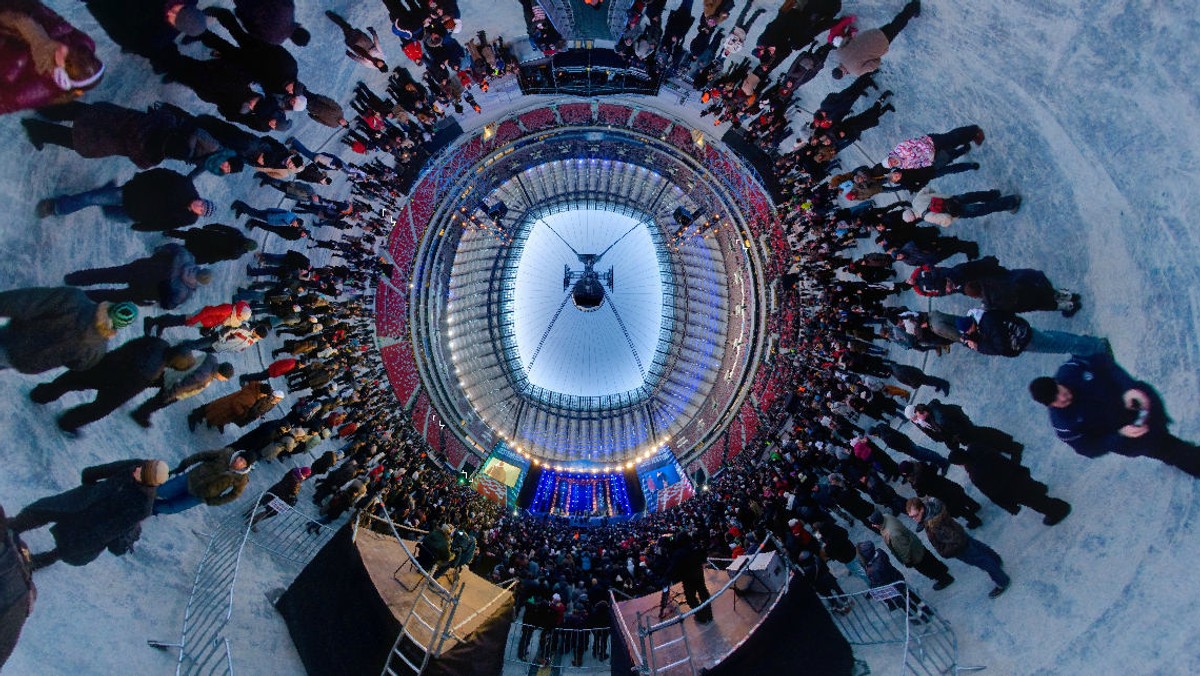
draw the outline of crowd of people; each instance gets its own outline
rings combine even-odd
[[[1056,434],[1082,455],[1150,456],[1200,476],[1197,448],[1170,435],[1165,410],[1154,389],[1121,370],[1104,338],[1038,328],[1023,315],[1036,311],[1076,315],[1084,300],[1037,269],[1006,267],[973,242],[941,231],[969,232],[960,219],[1002,219],[1021,208],[1021,197],[986,188],[954,195],[936,188],[938,178],[980,169],[962,158],[986,142],[985,130],[963,119],[902,140],[879,163],[850,167],[845,152],[894,108],[881,67],[890,45],[922,10],[911,0],[883,27],[865,29],[834,0],[783,3],[745,59],[736,58],[761,13],[750,0],[638,1],[615,50],[631,63],[691,82],[716,122],[742,129],[772,160],[782,195],[777,211],[787,264],[776,330],[801,337],[769,363],[788,391],[767,411],[765,432],[687,503],[619,524],[588,526],[506,511],[448,473],[395,400],[373,344],[373,292],[394,270],[382,247],[402,193],[396,178],[421,166],[440,119],[482,110],[477,97],[518,65],[508,44],[482,30],[460,43],[463,18],[454,0],[384,0],[391,37],[328,10],[329,25],[300,27],[292,0],[235,0],[233,9],[169,0],[87,2],[108,41],[147,60],[145,75],[191,88],[203,103],[193,111],[162,101],[142,109],[83,96],[105,76],[93,41],[36,0],[11,0],[0,7],[0,68],[5,69],[0,111],[34,110],[22,121],[32,152],[59,146],[84,158],[125,157],[139,170],[130,180],[42,198],[35,214],[45,224],[97,206],[104,219],[148,234],[146,256],[66,274],[61,286],[0,291],[0,369],[50,379],[33,387],[29,399],[46,407],[71,391],[95,391],[94,399],[61,412],[57,426],[71,437],[151,390],[128,414],[137,426],[150,428],[153,414],[189,398],[186,425],[231,432],[220,448],[178,449],[173,457],[124,459],[83,470],[79,487],[33,502],[4,522],[5,555],[21,548],[20,534],[51,523],[56,547],[25,557],[24,571],[129,552],[147,517],[239,501],[254,528],[278,509],[243,497],[252,471],[284,471],[269,491],[294,506],[308,481],[323,524],[368,506],[385,505],[397,525],[421,536],[418,562],[435,576],[466,565],[496,584],[517,578],[521,659],[546,660],[553,653],[606,660],[609,592],[639,597],[680,581],[698,623],[713,620],[701,564],[777,548],[840,613],[846,575],[873,586],[905,582],[904,569],[914,569],[940,590],[955,582],[948,559],[982,570],[997,598],[1012,582],[1000,554],[967,531],[981,526],[982,505],[947,474],[954,466],[977,493],[1012,515],[1028,506],[1054,527],[1072,511],[1022,464],[1023,444],[941,399],[914,403],[922,386],[948,397],[953,383],[905,363],[904,350],[942,354],[955,349],[1013,358],[1030,351],[1069,355],[1057,374],[1032,379],[1029,396],[1047,407]],[[341,36],[349,59],[390,76],[383,94],[359,81],[344,104],[309,89],[293,55],[318,30]],[[826,69],[848,85],[825,96],[815,113],[799,115],[794,94]],[[526,2],[531,42],[545,54],[562,49],[562,35],[536,3]],[[341,152],[308,149],[288,130],[312,122],[339,131]],[[921,297],[968,296],[981,306],[963,315],[906,307],[910,292]],[[213,180],[243,181],[242,198],[220,205],[197,186]],[[222,303],[203,306],[195,299],[227,276],[244,280]],[[914,622],[927,617],[927,606],[910,590]],[[251,366],[247,350],[266,348],[272,361]]]

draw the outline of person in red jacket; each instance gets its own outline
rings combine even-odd
[[[207,306],[191,317],[181,314],[167,314],[156,317],[146,317],[143,321],[144,333],[148,334],[161,335],[163,329],[184,326],[199,326],[203,334],[222,327],[239,327],[253,316],[248,302],[240,301],[235,303]]]
[[[277,360],[269,365],[265,370],[259,372],[241,375],[239,378],[241,384],[245,384],[252,381],[263,381],[286,374],[294,370],[299,364],[299,360],[292,358],[285,358]]]

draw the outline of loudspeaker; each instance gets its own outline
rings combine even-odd
[[[786,567],[783,561],[778,556],[776,552],[767,552],[752,556],[743,555],[736,558],[725,571],[732,580],[743,567],[747,567],[746,572],[735,582],[734,587],[737,591],[748,593],[761,593],[776,592],[782,589],[786,582]]]

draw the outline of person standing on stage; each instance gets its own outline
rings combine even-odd
[[[675,537],[673,554],[671,560],[671,579],[682,582],[686,601],[693,610],[710,599],[710,595],[705,583],[703,565],[706,559],[704,550],[695,544],[690,533],[683,531]],[[702,608],[695,613],[696,621],[705,625],[714,619],[711,605]]]

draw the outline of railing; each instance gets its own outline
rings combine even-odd
[[[851,645],[877,645],[898,644],[903,646],[903,656],[898,673],[928,676],[983,670],[982,666],[962,666],[958,664],[956,636],[950,624],[938,615],[934,609],[921,599],[903,581],[848,594],[820,597],[835,624]]]
[[[440,655],[447,639],[463,640],[454,632],[465,624],[452,625],[465,584],[456,579],[450,590],[443,586],[420,563],[399,533],[399,528],[424,533],[424,531],[403,526],[396,526],[384,504],[378,500],[361,511],[355,523],[354,534],[366,523],[384,523],[404,552],[404,560],[396,569],[392,577],[407,591],[416,593],[382,670],[382,676],[394,676],[408,671],[420,675],[432,659]],[[410,566],[419,576],[416,586],[411,588],[400,578],[399,571]],[[484,606],[490,606],[509,590],[504,590]],[[379,514],[372,514],[371,510],[378,510]]]
[[[504,659],[506,663],[534,666],[554,665],[556,670],[563,673],[582,672],[602,672],[610,670],[609,657],[611,631],[610,627],[582,629],[552,628],[515,622],[512,627],[505,650]],[[570,661],[558,663],[565,658]]]
[[[150,646],[162,649],[175,649],[179,651],[176,674],[234,674],[230,641],[224,634],[233,610],[237,577],[246,543],[251,543],[291,563],[304,565],[333,537],[334,530],[309,518],[272,494],[263,492],[248,511],[226,520],[211,536],[195,575],[187,603],[180,639],[177,643],[148,640]]]
[[[687,667],[693,673],[700,673],[704,665],[696,665],[682,623],[702,609],[710,607],[717,599],[737,585],[741,579],[751,568],[754,561],[763,553],[767,543],[774,540],[769,538],[759,545],[727,583],[700,605],[674,617],[652,624],[648,613],[639,611],[636,617],[640,654],[637,658],[640,663],[636,667],[640,673],[652,675],[683,667]],[[658,656],[654,653],[683,642],[685,657],[665,664],[659,664]],[[654,642],[654,635],[675,626],[680,626],[681,636],[658,644]],[[786,591],[788,585],[784,583],[764,607],[766,614]],[[730,654],[746,640],[744,638],[730,648]],[[662,608],[660,604],[659,614],[661,618]],[[725,655],[716,660],[724,659]],[[783,555],[780,549],[779,556]]]
[[[610,34],[613,40],[619,40],[625,32],[628,21],[628,12],[635,0],[609,0],[609,11],[608,22]]]

